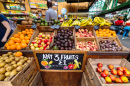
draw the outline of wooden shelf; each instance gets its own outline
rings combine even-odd
[[[8,19],[11,20],[15,20],[13,21],[20,20],[26,20],[24,19]]]
[[[3,3],[7,3],[14,4],[18,4],[25,5],[25,3],[21,3],[9,2],[1,2]]]
[[[28,16],[30,14],[2,14],[4,15],[15,16]]]
[[[30,8],[33,9],[42,9],[47,10],[49,8]]]

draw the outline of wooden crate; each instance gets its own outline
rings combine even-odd
[[[17,34],[17,33],[22,31],[26,29],[31,29],[31,26],[29,25],[17,25],[16,29],[14,31],[11,35],[7,42],[8,44],[8,41],[11,40],[9,39],[15,35],[13,34]],[[33,35],[34,35],[36,30],[35,29],[30,40],[26,48],[21,49],[24,50],[28,50],[29,49],[29,45],[30,45],[32,38],[33,40]],[[0,49],[2,49],[6,50],[6,47],[5,46]]]
[[[48,32],[49,31],[55,31],[49,26],[38,26],[38,30],[39,28],[40,30]]]
[[[97,49],[98,47],[97,51],[101,50],[100,49],[99,45],[96,38],[93,38],[89,37],[87,38],[75,38],[75,49],[76,47],[76,43],[79,42],[85,42],[85,44],[88,44],[88,41],[94,41],[95,45],[97,45]],[[78,50],[78,49],[77,48],[77,50]]]
[[[93,80],[95,85],[98,86],[130,86],[130,82],[126,83],[120,83],[122,84],[118,83],[115,83],[107,84],[105,80],[104,81],[104,77],[103,79],[98,72],[96,72],[97,65],[98,63],[102,63],[103,65],[102,70],[107,69],[109,72],[110,74],[110,69],[108,67],[109,64],[112,64],[116,70],[117,67],[125,67],[129,70],[130,70],[130,66],[129,68],[130,63],[125,59],[88,59],[87,66],[89,72]]]
[[[28,86],[31,82],[35,76],[38,71],[34,58],[33,57],[30,63],[28,63],[28,65],[23,68],[16,76],[12,77],[10,77],[8,81],[0,81],[0,86]]]
[[[122,47],[122,51],[124,51],[124,49],[119,39],[120,38],[111,38],[113,37],[109,38],[104,38],[106,37],[102,38],[97,38],[97,42],[99,46],[100,50],[101,50],[99,42],[102,40],[104,41],[107,40],[113,41],[114,40],[118,46],[118,47]]]
[[[95,37],[75,37],[78,38],[95,38],[96,36],[96,34],[93,26],[83,26],[85,27],[81,26],[80,29],[87,29],[88,31],[92,31],[92,35]],[[78,30],[79,29],[75,29],[75,34]]]
[[[39,71],[36,75],[32,81],[29,86],[43,86],[43,80],[42,82],[41,72]]]
[[[86,81],[87,79],[88,86],[96,86],[94,83],[93,78],[90,74],[89,70],[85,64],[85,68],[84,73],[86,78],[87,76]]]
[[[44,33],[45,35],[50,34],[51,35],[53,33],[52,43],[54,39],[54,33],[55,35],[54,30],[42,28],[41,27],[40,25],[36,30],[34,35],[33,35],[30,45],[32,42],[33,41],[34,41],[36,37],[38,37],[39,32],[40,33]],[[32,49],[30,47],[29,45],[29,49]]]
[[[89,86],[87,81],[86,78],[89,78],[85,76],[85,73],[83,73],[81,81],[81,86]]]

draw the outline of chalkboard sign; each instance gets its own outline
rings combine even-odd
[[[36,53],[36,56],[41,70],[81,70],[82,69],[82,65],[84,54],[68,54],[54,53]]]

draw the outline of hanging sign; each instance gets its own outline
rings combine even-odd
[[[45,70],[82,70],[82,66],[84,57],[84,53],[46,53],[42,52],[44,53],[37,53],[39,52],[33,54],[36,54],[34,55],[36,59],[37,63],[38,66],[40,70],[44,71]]]

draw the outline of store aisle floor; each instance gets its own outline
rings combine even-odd
[[[122,35],[118,35],[118,37],[120,40],[123,46],[124,46],[130,49],[130,37],[126,38],[128,39],[123,39],[122,41]]]

